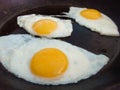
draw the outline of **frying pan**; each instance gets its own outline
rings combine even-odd
[[[95,75],[85,80],[82,80],[75,84],[62,85],[54,86],[50,86],[33,84],[18,78],[12,74],[8,72],[4,68],[0,63],[0,89],[5,90],[36,90],[40,89],[47,90],[51,89],[52,90],[90,90],[97,89],[101,87],[102,87],[103,83],[109,81],[105,79],[107,76],[101,81],[102,76],[109,68],[115,60],[119,53],[120,49],[120,38],[118,37],[102,36],[95,32],[90,31],[89,29],[83,26],[78,25],[73,19],[72,21],[73,26],[74,32],[73,30],[72,36],[65,38],[61,38],[61,40],[63,40],[77,46],[81,47],[94,53],[99,54],[101,53],[109,57],[110,59],[109,63],[104,67],[103,67],[101,71],[100,71]],[[117,25],[120,32],[120,26],[119,28],[120,20],[119,22],[120,17],[119,8],[118,2],[114,0],[76,0],[50,0],[51,1],[47,0],[1,0],[0,3],[0,18],[1,16],[0,25],[0,36],[12,34],[20,34],[27,33],[22,29],[17,26],[16,21],[17,16],[22,15],[35,13],[36,14],[51,15],[56,14],[54,15],[61,14],[61,12],[69,11],[68,10],[70,6],[86,7],[90,8],[94,8],[102,12],[110,17]],[[59,17],[62,18],[64,17]],[[66,19],[68,18],[63,18]]]

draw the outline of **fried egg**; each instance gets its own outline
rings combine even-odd
[[[50,16],[46,16],[40,15],[30,14],[32,15],[28,15],[18,16],[17,20],[17,24],[21,27],[23,28],[29,33],[33,35],[41,36],[51,38],[65,37],[70,36],[73,30],[71,22],[71,20],[66,20],[57,18]]]
[[[2,49],[0,51],[0,62],[5,66],[8,71],[12,73],[18,77],[30,82],[38,84],[47,85],[58,85],[63,84],[76,83],[81,80],[84,79],[88,78],[93,75],[94,75],[106,65],[109,60],[110,59],[106,56],[101,54],[99,55],[94,54],[91,52],[81,48],[68,43],[60,40],[51,39],[43,38],[37,38],[26,35],[10,35],[11,36],[6,36],[0,37],[0,47],[4,47],[4,44],[8,43],[14,43],[10,45],[13,45],[12,47],[8,45],[8,46],[10,49],[14,49],[14,51],[9,51],[7,48],[6,50]],[[12,52],[10,56],[8,55],[5,56],[8,58],[10,59],[6,61],[6,58],[2,57],[1,59],[1,53],[5,52],[4,53]],[[12,41],[10,38],[13,39],[19,38],[22,42],[17,46],[17,40],[13,40],[13,42],[9,42]],[[1,38],[4,38],[5,41],[1,40]],[[16,45],[16,48],[13,47],[15,47],[14,45]],[[8,42],[7,40],[8,38]]]
[[[118,28],[116,24],[111,20],[113,19],[111,19],[106,15],[95,9],[84,8],[76,7],[70,7],[70,9],[68,13],[66,13],[67,16],[71,18],[75,19],[75,21],[79,24],[88,28],[92,31],[94,31],[100,33],[100,35],[115,36],[119,36]]]

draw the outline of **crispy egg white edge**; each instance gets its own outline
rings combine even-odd
[[[57,18],[50,16],[39,15],[33,14],[29,14],[31,15],[26,15],[18,16],[17,19],[17,24],[21,27],[23,28],[31,34],[34,35],[42,36],[50,38],[61,37],[65,37],[70,36],[73,30],[73,26],[72,25],[71,20],[65,20]],[[32,29],[32,25],[37,21],[41,19],[50,19],[56,21],[58,25],[57,30],[56,30],[53,32],[49,34],[44,35],[40,35],[33,31],[35,30]]]
[[[65,13],[67,16],[72,18],[76,20],[75,21],[81,25],[87,27],[88,29],[89,27],[91,31],[94,31],[100,33],[100,35],[115,36],[119,36],[120,34],[119,34],[117,25],[111,20],[113,19],[111,19],[106,15],[102,13],[101,12],[102,18],[95,20],[93,20],[87,19],[79,15],[79,11],[80,12],[83,10],[88,9],[86,8],[72,7],[71,6],[68,13]]]

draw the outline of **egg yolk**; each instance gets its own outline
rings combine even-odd
[[[30,66],[31,72],[36,75],[42,77],[49,78],[58,76],[63,74],[66,70],[68,66],[68,61],[66,55],[61,51],[55,48],[46,48],[42,50],[41,50],[34,55],[31,61]]]
[[[95,20],[100,18],[101,17],[101,13],[97,10],[93,9],[86,9],[82,11],[81,10],[80,15],[81,15],[85,18],[88,19]]]
[[[42,35],[46,34],[49,34],[54,31],[55,31],[57,27],[57,23],[55,21],[48,19],[44,19],[40,20],[34,23],[32,27],[35,32],[41,35],[44,34]]]

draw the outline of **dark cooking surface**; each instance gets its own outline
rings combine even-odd
[[[2,34],[0,30],[0,35],[6,35],[4,34],[13,33],[17,33],[15,32],[11,32],[11,30],[16,28],[18,27],[14,26],[15,21],[15,16],[20,14],[23,12],[28,10],[32,8],[36,8],[40,6],[49,6],[51,7],[43,8],[42,7],[41,13],[47,14],[49,13],[60,12],[61,9],[61,7],[56,7],[59,8],[60,8],[58,11],[54,11],[56,9],[52,7],[54,2],[55,7],[59,5],[60,6],[66,6],[66,4],[69,6],[73,5],[76,6],[81,6],[95,8],[110,16],[115,22],[118,26],[120,24],[120,20],[119,5],[116,5],[120,2],[113,2],[116,0],[99,0],[101,1],[95,0],[75,0],[52,0],[0,0],[0,25],[1,27],[4,23],[7,27],[3,27],[2,30]],[[36,90],[41,89],[46,90],[50,89],[51,90],[78,90],[79,89],[83,90],[98,89],[102,89],[113,90],[117,87],[118,90],[120,89],[120,71],[119,73],[120,67],[119,68],[120,62],[120,56],[118,56],[116,60],[110,68],[99,75],[96,76],[81,82],[81,85],[80,83],[67,85],[63,86],[44,86],[32,84],[23,80],[19,79],[19,81],[18,83],[18,78],[14,76],[8,72],[0,65],[0,90],[17,90],[15,89],[24,90]],[[92,51],[93,50],[89,49],[94,47],[92,46],[87,46],[84,42],[85,40],[82,41],[82,39],[80,40],[82,44],[79,46],[87,48],[88,47],[87,49]],[[110,51],[105,54],[108,55],[109,57],[113,57],[111,55],[112,50],[108,50]],[[89,30],[88,32],[83,32],[83,34],[87,34],[90,35],[90,34]],[[78,45],[80,44],[75,42],[77,41],[77,40],[71,43]],[[38,9],[34,9],[34,12],[39,12]],[[98,50],[99,51],[104,52],[102,53],[106,52],[104,49],[102,50]],[[7,30],[9,29],[9,32],[7,32],[3,31],[4,30],[8,29]],[[53,11],[45,11],[48,9],[51,10],[53,9]],[[96,33],[94,33],[91,35],[94,37],[93,35],[96,35]],[[78,27],[75,23],[74,26],[74,27]],[[97,40],[92,38],[93,41],[92,42]],[[93,51],[98,53],[96,49],[95,51],[94,49]],[[14,17],[12,20],[8,20],[13,17]],[[68,41],[71,39],[64,39]],[[32,12],[33,11],[28,11],[28,13]],[[99,38],[99,35],[97,35],[97,38]],[[109,41],[109,39],[107,40],[106,38],[106,41]],[[113,40],[113,38],[111,42],[115,41]],[[104,39],[104,37],[100,38],[103,39]],[[89,38],[85,38],[86,40]],[[96,47],[98,46],[96,45],[95,45]],[[111,46],[114,47],[114,46],[115,45]],[[102,43],[101,46],[102,48]],[[6,21],[7,23],[6,25]],[[64,8],[63,9],[64,11]],[[10,28],[7,28],[8,27]],[[77,36],[76,37],[77,39]],[[107,48],[107,45],[106,46]]]

